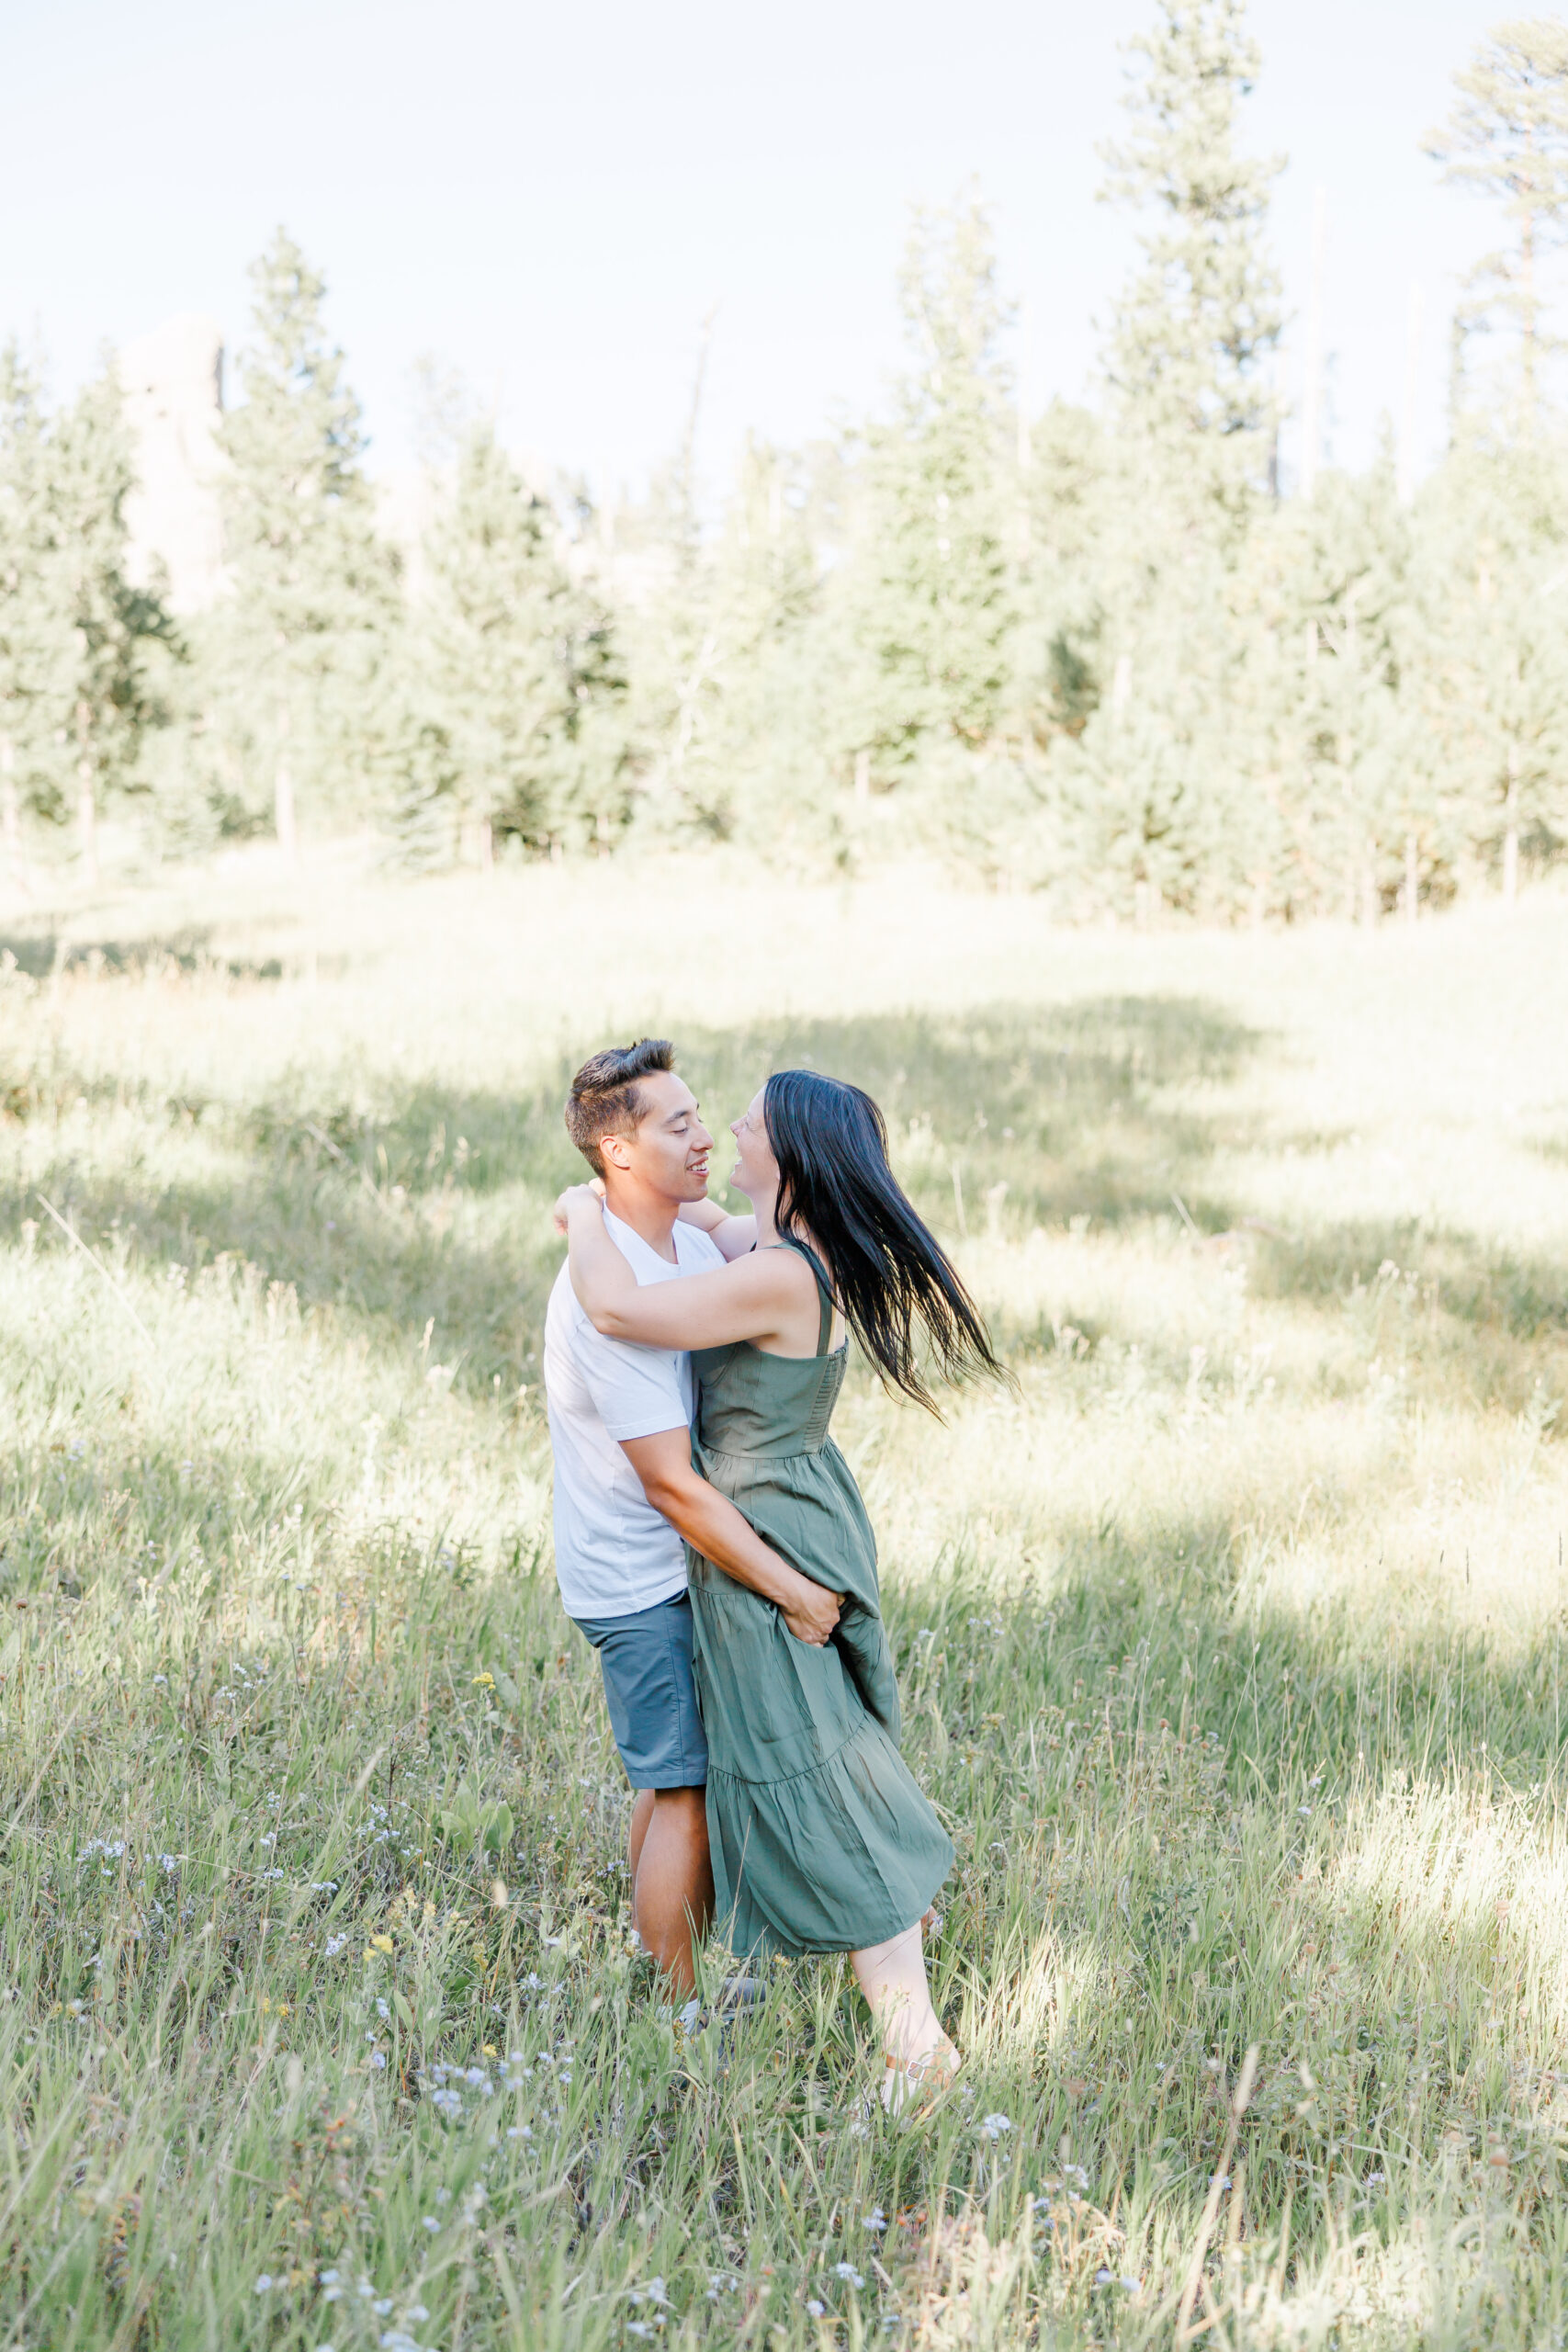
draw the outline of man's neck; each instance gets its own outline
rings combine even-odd
[[[678,1262],[672,1234],[680,1204],[652,1192],[645,1185],[615,1181],[606,1177],[605,1208],[629,1227],[669,1264]]]

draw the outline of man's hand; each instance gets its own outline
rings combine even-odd
[[[606,1197],[604,1181],[596,1177],[588,1183],[568,1187],[558,1196],[552,1211],[552,1220],[556,1232],[563,1236],[568,1232],[568,1208],[573,1202],[592,1196],[602,1207]]]
[[[797,1640],[809,1645],[823,1646],[828,1643],[839,1621],[844,1594],[835,1593],[803,1577],[795,1577],[803,1591],[791,1604],[779,1603],[782,1617],[789,1633]]]

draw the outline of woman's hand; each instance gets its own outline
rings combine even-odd
[[[823,1646],[828,1643],[839,1621],[845,1596],[816,1584],[812,1579],[796,1575],[795,1582],[799,1589],[787,1605],[782,1601],[779,1605],[787,1631],[797,1640],[811,1646]]]
[[[575,1204],[585,1204],[592,1199],[602,1209],[605,1197],[605,1187],[602,1179],[594,1178],[590,1182],[568,1187],[558,1196],[552,1214],[554,1227],[558,1234],[565,1235],[569,1229],[569,1210]]]

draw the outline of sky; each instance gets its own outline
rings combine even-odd
[[[698,459],[710,493],[727,479],[748,433],[794,447],[875,405],[901,358],[895,277],[912,202],[939,205],[973,182],[995,211],[1002,288],[1021,305],[1012,355],[1033,401],[1085,395],[1102,323],[1134,250],[1127,219],[1097,200],[1100,142],[1117,132],[1126,65],[1118,45],[1152,17],[1154,0],[793,0],[789,8],[724,0],[600,0],[593,8],[517,0],[0,0],[0,329],[40,343],[57,389],[79,382],[103,345],[127,342],[179,311],[212,314],[233,346],[246,330],[246,265],[282,221],[328,277],[328,320],[366,410],[373,468],[396,472],[412,460],[412,363],[423,352],[463,372],[517,451],[632,492],[681,439],[704,318],[716,309]],[[1279,364],[1285,395],[1299,402],[1314,189],[1326,190],[1325,337],[1332,458],[1359,465],[1403,401],[1410,287],[1421,288],[1416,447],[1427,460],[1440,447],[1449,318],[1459,276],[1495,239],[1484,203],[1445,186],[1418,142],[1449,108],[1450,79],[1501,11],[1490,0],[1252,0],[1264,71],[1243,116],[1247,146],[1287,157],[1269,232],[1292,320]]]

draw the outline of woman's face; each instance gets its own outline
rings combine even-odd
[[[745,1113],[730,1124],[738,1148],[737,1160],[730,1181],[738,1190],[752,1200],[777,1188],[779,1170],[767,1133],[763,1109],[765,1091],[759,1090]]]

